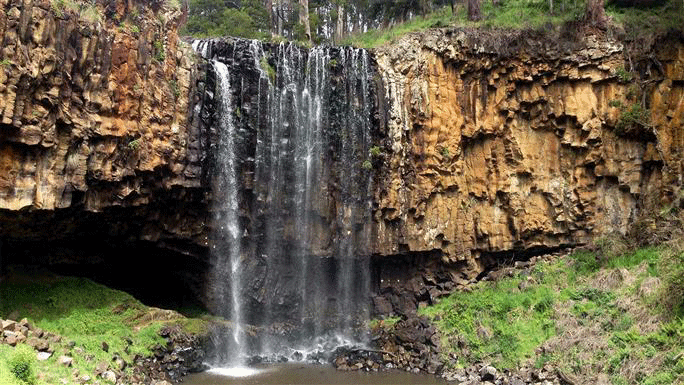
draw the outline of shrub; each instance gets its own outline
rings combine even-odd
[[[666,310],[674,317],[680,317],[684,316],[684,250],[671,249],[664,252],[659,264],[659,270],[662,274],[663,282],[660,298],[661,297]]]
[[[160,40],[156,40],[154,43],[155,53],[155,58],[158,62],[163,63],[165,59],[165,52],[163,44]]]
[[[36,374],[36,353],[29,345],[18,345],[8,359],[8,365],[10,370],[15,377],[23,382],[23,383],[32,385],[36,383],[37,379]]]
[[[625,82],[629,82],[633,79],[633,75],[623,67],[621,67],[615,70],[615,74],[619,79],[620,81]]]
[[[382,151],[380,147],[378,146],[372,146],[369,150],[371,156],[374,157],[379,157],[382,153]]]
[[[362,164],[362,168],[368,170],[372,169],[372,164],[369,160],[365,160]]]
[[[618,134],[625,133],[644,127],[642,128],[650,127],[650,112],[637,102],[621,108],[622,112],[616,126]]]

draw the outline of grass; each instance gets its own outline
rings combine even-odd
[[[370,329],[383,328],[387,330],[392,329],[396,324],[398,322],[402,319],[401,318],[397,316],[398,317],[388,317],[381,319],[374,319],[370,321],[369,325]]]
[[[500,367],[515,367],[521,358],[531,358],[537,346],[557,333],[551,319],[555,295],[551,288],[545,285],[533,285],[522,291],[517,288],[523,281],[528,282],[527,277],[519,276],[514,278],[504,279],[497,282],[481,282],[473,292],[456,292],[436,305],[422,309],[421,313],[433,319],[439,319],[436,323],[444,339],[442,345],[455,346],[459,340],[467,352],[463,349],[452,352],[459,356],[458,364],[464,365],[469,362],[489,361]],[[534,274],[541,273],[541,269]]]
[[[37,362],[40,383],[58,383],[63,379],[72,380],[71,369],[59,366],[57,359],[67,347],[68,341],[73,341],[76,347],[85,351],[79,355],[72,349],[74,359],[73,366],[82,373],[92,373],[100,362],[111,362],[116,354],[130,364],[136,355],[150,355],[154,347],[165,342],[158,332],[166,323],[178,323],[196,331],[207,330],[203,320],[188,320],[175,313],[147,307],[126,293],[108,288],[84,278],[62,277],[53,277],[36,282],[24,277],[18,276],[0,285],[0,298],[4,298],[0,306],[0,317],[7,318],[11,313],[18,318],[27,318],[31,323],[44,330],[63,336],[63,341],[55,349],[55,354],[47,360]],[[109,347],[108,352],[101,349],[104,341]]]
[[[541,367],[549,363],[587,383],[594,383],[602,373],[608,373],[613,384],[668,384],[684,382],[684,299],[684,253],[662,248],[649,247],[624,252],[610,257],[586,251],[580,251],[551,262],[538,262],[533,268],[494,282],[480,282],[469,292],[457,292],[435,304],[419,311],[433,320],[441,336],[444,357],[458,357],[450,362],[450,366],[461,367],[476,362],[488,362],[499,368],[514,369],[523,366]],[[665,306],[667,297],[673,299],[675,305]]]
[[[426,15],[417,17],[405,22],[347,37],[339,44],[370,48],[377,47],[393,41],[406,34],[431,28],[446,27],[491,27],[513,29],[535,29],[557,27],[567,22],[581,19],[584,13],[585,1],[570,0],[554,1],[554,13],[550,12],[548,0],[515,0],[499,1],[497,6],[490,0],[481,1],[482,20],[475,22],[467,20],[467,12],[464,4],[459,4],[454,12],[447,6]],[[635,39],[647,33],[661,33],[673,28],[681,29],[684,24],[684,6],[680,0],[668,0],[662,5],[650,8],[622,8],[615,6],[606,6],[606,13],[613,22],[614,26],[625,31],[626,37]]]

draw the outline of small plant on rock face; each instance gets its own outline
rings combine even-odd
[[[169,81],[169,85],[173,93],[175,99],[179,99],[178,98],[180,95],[180,90],[176,80],[175,79]]]
[[[155,58],[158,62],[163,63],[165,59],[165,52],[163,43],[159,40],[154,41],[155,54]]]
[[[632,73],[628,72],[624,67],[621,67],[615,70],[615,74],[619,79],[620,81],[624,82],[628,82],[632,81],[633,77]]]
[[[380,147],[378,146],[372,146],[369,150],[370,155],[373,157],[379,157],[382,153],[382,151]]]
[[[610,100],[608,104],[610,107],[619,108],[623,106],[622,102],[620,100],[612,99],[614,100]]]
[[[625,132],[635,127],[650,127],[650,112],[637,102],[627,107],[622,107],[622,111],[616,127],[621,132]]]
[[[372,169],[372,162],[371,164],[370,160],[365,160],[362,164],[362,168],[366,170],[368,170]]]
[[[449,157],[450,159],[450,153],[448,148],[443,146],[440,152],[443,157],[448,159]]]
[[[262,57],[260,60],[260,64],[262,68],[262,69],[268,76],[272,83],[275,83],[276,77],[276,73],[275,69],[271,66],[266,57]]]
[[[137,151],[140,147],[142,142],[141,138],[136,138],[138,139],[133,140],[128,143],[128,148],[134,151]]]

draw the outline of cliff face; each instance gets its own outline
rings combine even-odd
[[[622,44],[590,37],[580,42],[564,43],[527,35],[445,30],[411,35],[375,53],[388,104],[384,161],[377,192],[377,253],[384,255],[431,251],[447,264],[457,266],[465,279],[479,274],[493,255],[579,244],[609,233],[626,233],[639,214],[644,197],[656,197],[660,205],[672,192],[672,184],[681,184],[684,113],[684,44],[678,35],[658,43],[650,59],[635,63],[642,77],[629,80]],[[631,120],[629,112],[638,112],[643,99],[651,114]]]
[[[581,244],[611,233],[626,234],[637,220],[650,227],[655,224],[642,214],[668,203],[682,184],[684,132],[684,46],[681,35],[670,35],[643,50],[649,54],[627,60],[621,43],[590,37],[582,41],[562,41],[529,34],[456,30],[442,30],[410,35],[375,53],[383,85],[386,104],[382,160],[376,192],[374,273],[376,294],[373,299],[376,312],[411,314],[422,303],[428,303],[475,278],[489,266],[502,260],[551,252],[565,246]],[[639,75],[633,76],[624,71],[630,60]]]
[[[183,14],[180,9],[161,3],[150,6],[121,1],[82,5],[55,1],[5,0],[0,3],[0,38],[3,42],[0,59],[0,208],[6,217],[17,211],[56,210],[77,207],[87,212],[98,212],[113,206],[139,206],[153,203],[159,190],[170,191],[174,188],[200,188],[200,150],[197,124],[192,125],[188,97],[191,93],[194,53],[177,39],[177,30]],[[169,232],[189,231],[168,221]],[[4,235],[15,236],[19,234],[0,230]]]
[[[313,247],[305,253],[318,256],[339,255],[361,235],[372,233],[368,254],[374,254],[372,280],[389,302],[378,299],[378,309],[415,309],[417,302],[428,301],[477,275],[501,256],[549,251],[560,247],[584,243],[605,234],[626,232],[644,209],[667,202],[682,183],[684,167],[684,41],[680,35],[666,36],[643,58],[632,58],[639,76],[630,80],[622,44],[592,37],[571,43],[528,34],[455,30],[436,30],[407,36],[367,56],[356,51],[343,62],[345,50],[288,48],[241,41],[217,43],[216,57],[233,67],[233,99],[240,102],[233,114],[241,139],[241,221],[249,230],[244,250],[270,249],[266,256],[295,243],[298,223],[306,223]],[[48,255],[51,263],[134,262],[142,255],[194,280],[198,295],[207,271],[207,233],[211,204],[209,171],[215,159],[218,113],[214,105],[215,77],[176,34],[185,13],[171,2],[99,1],[94,5],[44,0],[0,0],[0,161],[0,265]],[[329,123],[322,132],[320,157],[341,175],[361,175],[360,179],[324,176],[325,184],[304,206],[291,191],[301,191],[301,148],[291,140],[287,120],[271,116],[269,84],[284,76],[278,71],[309,76],[310,69],[289,70],[285,53],[296,55],[298,65],[313,65],[305,57],[333,59],[315,73],[330,73],[320,91],[328,93]],[[343,192],[371,181],[369,168],[375,169],[373,210],[359,194]],[[351,70],[378,74],[374,82],[343,85]],[[361,104],[356,87],[369,93],[363,126],[349,112]],[[364,133],[355,145],[344,132],[364,126]],[[282,135],[270,133],[273,118],[283,120]],[[352,92],[348,106],[341,102],[343,93]],[[257,144],[275,142],[260,154]],[[369,212],[373,212],[372,231],[367,231]],[[276,106],[289,114],[294,110],[281,103]],[[278,199],[263,199],[271,188]]]
[[[98,264],[129,266],[139,265],[141,253],[146,256],[145,262],[156,264],[160,261],[187,264],[192,271],[196,264],[187,262],[187,255],[201,257],[206,243],[206,218],[208,214],[202,172],[203,152],[199,120],[189,96],[197,95],[197,58],[189,46],[178,39],[177,30],[185,14],[171,2],[102,1],[82,3],[69,1],[29,0],[1,0],[0,5],[0,167],[0,237],[2,248],[0,266],[7,263]]]

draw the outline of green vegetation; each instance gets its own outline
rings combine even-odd
[[[6,67],[4,66],[9,66],[13,63],[8,59],[6,58],[1,61],[0,62],[0,66]]]
[[[369,150],[370,155],[373,157],[379,157],[382,153],[382,149],[378,146],[372,146]]]
[[[35,384],[37,380],[36,373],[36,354],[33,348],[26,345],[18,345],[9,355],[6,364],[14,378],[20,383],[31,385]]]
[[[610,100],[608,104],[609,106],[615,108],[619,108],[623,107],[623,103],[619,100],[613,99],[614,100]]]
[[[67,13],[75,14],[82,19],[89,22],[94,23],[102,20],[102,15],[94,2],[74,0],[51,0],[51,8],[53,12],[57,17],[61,18],[65,17]]]
[[[669,30],[681,30],[684,25],[684,3],[677,0],[664,0],[666,1],[655,2],[655,5],[650,7],[620,7],[615,4],[608,5],[606,8],[606,14],[612,18],[614,24],[624,29],[627,39],[633,40],[640,39],[648,39],[649,35],[653,35],[666,32]],[[648,48],[645,43],[644,48]]]
[[[134,151],[137,151],[140,147],[142,143],[142,138],[136,138],[138,139],[131,140],[128,144],[128,148]]]
[[[178,99],[178,98],[180,95],[180,89],[176,80],[174,79],[173,79],[169,81],[169,86],[174,96],[174,99]]]
[[[552,12],[549,7],[549,2],[545,0],[517,0],[501,1],[485,0],[481,2],[482,20],[474,22],[468,20],[466,9],[463,5],[457,5],[454,12],[447,6],[405,22],[395,24],[388,28],[372,30],[366,33],[346,37],[341,43],[368,48],[378,47],[408,33],[436,27],[492,27],[522,29],[546,29],[559,26],[568,22],[579,20],[584,16],[585,1],[556,1]],[[650,33],[663,33],[670,29],[681,29],[684,24],[684,6],[679,0],[667,0],[655,6],[642,8],[610,6],[606,7],[606,13],[612,20],[612,29],[624,29],[630,38],[635,39]],[[631,78],[631,74],[623,68],[617,73],[624,82]]]
[[[450,159],[450,153],[448,148],[446,147],[442,147],[440,151],[441,156],[447,159]]]
[[[262,56],[260,60],[260,65],[262,69],[267,75],[272,83],[275,83],[276,79],[276,73],[275,69],[271,66],[266,57]]]
[[[628,132],[637,129],[650,127],[650,111],[646,109],[639,103],[633,103],[628,106],[622,106],[620,117],[616,125],[616,129],[619,134]]]
[[[362,163],[361,167],[366,170],[371,170],[373,167],[372,162],[370,160],[366,160]]]
[[[187,23],[184,28],[183,33],[198,37],[235,36],[248,38],[265,39],[269,38],[270,17],[263,5],[257,0],[246,0],[241,2],[239,8],[231,8],[227,2],[216,0],[191,0],[189,4],[190,9]]]
[[[70,379],[73,368],[66,368],[56,362],[62,351],[71,349],[74,368],[84,373],[92,373],[100,362],[111,362],[116,355],[131,363],[135,355],[150,355],[153,347],[166,342],[158,333],[162,326],[168,324],[178,324],[196,331],[206,330],[206,321],[188,319],[175,312],[147,307],[126,293],[111,289],[83,278],[59,277],[40,277],[37,283],[35,274],[20,276],[14,273],[13,278],[0,284],[0,317],[6,318],[12,312],[20,318],[26,317],[34,325],[48,332],[55,333],[63,337],[61,345],[54,347],[56,353],[46,361],[35,361],[35,351],[23,345],[16,349],[0,345],[0,383],[5,384],[7,368],[19,378],[30,380],[19,384],[35,382],[35,373],[41,373],[37,383],[53,384],[60,383],[61,379]],[[106,352],[102,347],[103,341],[110,346]],[[73,341],[74,347],[68,348],[69,341]],[[7,348],[15,351],[9,355]],[[76,353],[80,348],[85,353]]]
[[[615,70],[615,75],[619,78],[621,82],[629,82],[633,80],[633,74],[627,71],[626,71],[624,67],[619,68]]]
[[[599,252],[579,251],[558,260],[539,262],[532,268],[494,282],[480,282],[469,292],[457,292],[420,312],[433,319],[441,335],[445,357],[458,357],[452,365],[461,366],[480,361],[489,362],[501,368],[514,368],[526,363],[539,367],[549,362],[563,371],[593,382],[599,373],[609,373],[614,384],[670,384],[684,382],[684,248],[650,247],[614,253],[621,249],[615,237],[599,241]]]
[[[501,367],[515,367],[522,358],[532,358],[534,349],[556,333],[555,327],[551,318],[556,295],[548,285],[531,285],[524,291],[517,289],[524,282],[528,282],[526,277],[521,276],[496,282],[482,282],[472,293],[456,292],[436,305],[422,309],[422,313],[434,319],[439,315],[438,327],[443,336],[446,336],[445,345],[454,347],[458,346],[459,341],[467,347],[469,353],[464,355],[462,350],[453,351],[459,355],[459,365],[484,360],[490,360]],[[545,274],[543,270],[538,270],[532,275],[539,277]]]
[[[370,321],[369,325],[370,329],[383,328],[387,330],[392,329],[401,319],[401,318],[397,316],[395,317],[388,317],[381,319],[374,319]]]
[[[153,44],[155,52],[154,56],[156,60],[160,63],[163,63],[165,59],[165,49],[162,41],[160,40],[155,40]]]

